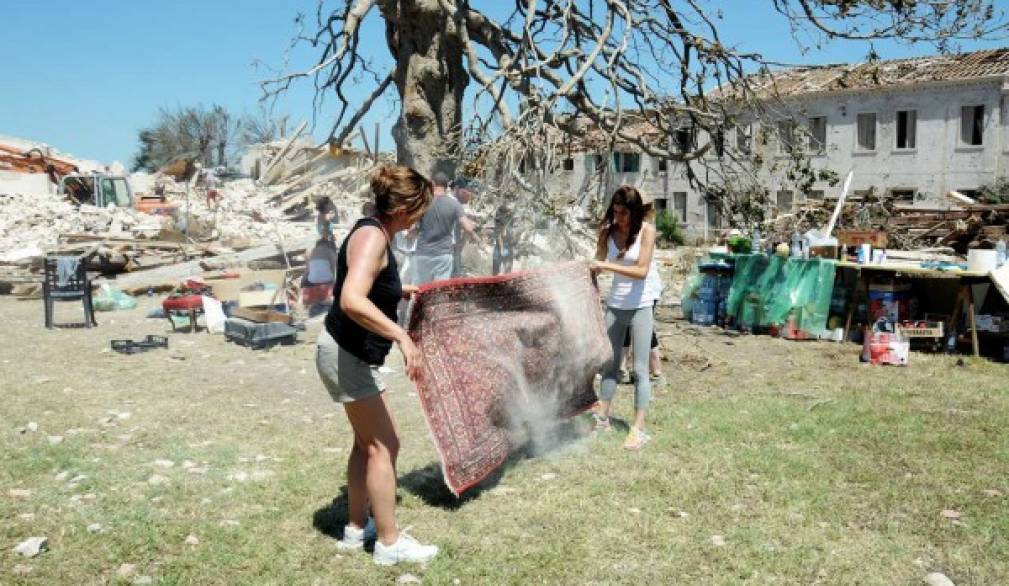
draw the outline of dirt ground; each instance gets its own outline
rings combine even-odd
[[[1004,430],[1009,423],[1005,365],[914,353],[908,369],[862,366],[856,345],[798,343],[694,327],[674,319],[675,309],[660,309],[659,334],[664,350],[665,378],[655,387],[650,430],[655,439],[640,455],[620,450],[622,438],[591,437],[582,425],[566,447],[538,457],[516,459],[494,482],[458,501],[444,488],[416,396],[392,353],[389,396],[402,432],[400,525],[442,546],[444,554],[427,568],[376,569],[368,560],[337,551],[334,538],[342,532],[344,461],[352,440],[347,422],[317,380],[313,342],[321,323],[311,323],[297,345],[254,352],[209,334],[172,333],[169,348],[126,357],[109,350],[109,340],[165,333],[169,322],[143,316],[161,301],[155,296],[129,311],[98,314],[98,328],[45,330],[41,302],[0,298],[0,315],[9,334],[0,339],[0,434],[3,450],[0,459],[0,582],[57,583],[123,580],[174,583],[392,583],[408,571],[430,583],[638,583],[649,582],[908,583],[935,569],[969,583],[997,583],[1009,578],[1008,484],[1009,446]],[[30,560],[10,551],[30,536],[47,536],[50,550]],[[618,415],[630,416],[630,387],[622,386],[615,405]],[[56,319],[79,317],[78,305],[59,306]]]

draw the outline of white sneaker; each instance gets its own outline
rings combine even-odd
[[[343,539],[337,542],[337,547],[342,550],[354,550],[363,549],[366,542],[372,542],[376,540],[377,534],[376,528],[373,519],[369,517],[367,523],[363,529],[349,524],[345,525]]]
[[[414,562],[421,563],[429,561],[437,555],[438,547],[434,545],[422,545],[415,539],[401,531],[397,542],[389,546],[383,545],[380,541],[376,541],[373,557],[375,565],[390,566],[402,562]]]

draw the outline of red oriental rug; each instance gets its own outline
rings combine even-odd
[[[572,262],[532,271],[492,277],[447,280],[422,287],[414,303],[410,319],[410,334],[426,359],[417,388],[426,419],[442,461],[446,484],[456,496],[481,481],[506,460],[516,441],[515,427],[530,416],[549,425],[582,412],[597,401],[593,386],[594,375],[611,356],[597,289],[586,263]]]

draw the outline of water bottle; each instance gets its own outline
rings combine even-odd
[[[154,292],[152,287],[148,287],[147,292],[147,297],[149,298],[153,297]]]
[[[751,253],[756,255],[761,253],[761,236],[759,228],[755,228],[752,234],[751,247]]]
[[[999,239],[996,245],[997,259],[997,266],[1001,266],[1006,262],[1007,258],[1007,248],[1006,243],[1003,239]]]
[[[791,240],[790,256],[793,258],[797,258],[802,256],[802,240],[801,236],[797,230],[792,233]]]

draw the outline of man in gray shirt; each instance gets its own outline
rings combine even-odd
[[[464,234],[469,236],[482,245],[482,240],[476,232],[474,223],[465,216],[462,205],[455,199],[446,193],[447,178],[442,172],[436,172],[433,178],[435,198],[429,208],[418,224],[418,236],[414,260],[416,265],[418,285],[452,277],[455,245],[455,229],[457,225],[461,227]]]

